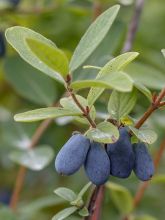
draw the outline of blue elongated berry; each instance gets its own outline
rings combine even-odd
[[[86,173],[91,182],[96,185],[101,185],[105,183],[108,180],[110,171],[110,161],[106,151],[105,150],[101,145],[102,144],[94,142],[90,144],[92,145],[91,146],[87,155],[87,157],[84,166]]]
[[[136,175],[140,180],[145,181],[150,180],[154,173],[154,166],[153,161],[149,153],[145,144],[143,143],[139,143],[137,144],[133,144],[133,148],[135,156],[135,160],[134,171]]]
[[[5,41],[3,32],[0,32],[0,58],[4,56],[6,51]]]
[[[129,134],[126,129],[127,128],[122,128],[120,129],[119,130],[120,136],[117,142],[110,144],[107,145],[107,152],[109,156],[111,163],[111,170],[110,174],[117,177],[122,178],[126,178],[131,174],[134,164],[134,155],[133,151]]]
[[[82,165],[84,164],[86,157],[88,151],[90,146],[90,141],[84,136],[80,134],[75,134],[69,139],[61,149],[58,154],[55,160],[55,167],[58,173],[62,174],[63,175],[70,175],[74,173],[79,170]]]

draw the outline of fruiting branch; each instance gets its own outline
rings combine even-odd
[[[95,123],[90,116],[90,110],[88,106],[84,106],[86,107],[82,106],[82,105],[77,98],[75,94],[71,88],[69,86],[71,78],[72,77],[68,74],[66,82],[67,84],[67,90],[69,94],[72,98],[75,103],[79,108],[82,112],[84,117],[86,118],[91,126],[91,127],[96,128],[96,124]]]

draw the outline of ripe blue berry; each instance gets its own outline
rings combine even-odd
[[[117,142],[110,144],[107,145],[107,152],[109,156],[111,163],[111,170],[110,174],[114,176],[122,178],[126,178],[131,174],[134,164],[134,155],[133,151],[129,134],[126,129],[127,128],[122,128],[120,129],[119,130],[120,136]]]
[[[135,155],[135,160],[134,171],[136,175],[140,180],[145,181],[150,180],[154,173],[154,166],[153,161],[149,153],[145,144],[143,143],[133,144],[133,148]]]
[[[75,134],[69,139],[61,149],[58,154],[55,161],[55,167],[58,173],[65,175],[70,175],[74,173],[79,170],[80,167],[84,164],[86,157],[88,151],[90,146],[90,141],[84,136],[80,134]]]
[[[96,185],[101,185],[105,183],[108,180],[110,172],[110,161],[106,151],[105,150],[101,145],[102,144],[94,142],[90,144],[92,145],[91,146],[87,155],[87,157],[84,165],[86,173],[91,182]]]
[[[0,33],[0,58],[4,56],[5,54],[6,49],[5,42],[4,35],[1,31]]]

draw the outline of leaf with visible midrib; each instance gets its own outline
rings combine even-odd
[[[112,24],[115,19],[120,8],[120,6],[119,5],[115,5],[107,10],[103,13],[93,22],[84,35],[81,39],[76,49],[75,50],[70,63],[70,72],[72,72],[76,69],[87,59],[100,43],[108,32]]]
[[[8,28],[5,33],[6,34],[6,38],[7,40],[11,45],[19,54],[24,60],[37,69],[60,82],[65,85],[65,81],[62,76],[65,75],[63,72],[65,70],[66,72],[66,66],[63,71],[60,67],[59,69],[58,59],[57,55],[60,55],[60,62],[61,64],[61,59],[66,61],[65,62],[65,66],[67,62],[62,54],[53,42],[49,40],[40,34],[30,29],[23,27],[19,26],[15,26],[15,27]],[[32,39],[35,43],[36,41],[41,46],[42,44],[42,48],[36,48],[34,44],[34,48],[33,48],[37,54],[37,55],[33,52],[31,48],[29,47],[27,39],[31,39],[31,43],[32,43]],[[43,48],[46,48],[46,56],[53,56],[50,61],[54,63],[55,64],[50,63],[46,57],[44,57],[45,52],[45,50],[43,54]],[[39,55],[39,49],[42,54]],[[53,68],[51,67],[56,67],[54,66],[58,66],[58,68]]]
[[[118,121],[123,117],[129,114],[130,112],[133,108],[136,102],[137,96],[136,97],[136,92],[135,88],[132,92],[128,93],[123,93],[115,91],[113,91],[110,97],[108,104],[108,111],[113,119],[116,119]]]
[[[30,122],[37,121],[50,118],[54,118],[66,116],[77,116],[82,115],[82,113],[78,111],[71,110],[57,107],[49,107],[47,108],[43,108],[30,111],[23,113],[17,114],[14,116],[14,120],[20,122]]]
[[[124,92],[128,92],[132,90],[133,84],[133,82],[131,78],[125,73],[121,71],[117,72],[114,72],[109,75],[104,75],[106,76],[101,77],[98,79],[86,80],[82,80],[76,81],[71,83],[71,87],[76,90],[83,89],[83,88],[96,87],[103,88],[114,89],[118,91]]]
[[[108,75],[113,73],[114,72],[123,70],[125,67],[126,66],[138,56],[138,53],[136,52],[128,52],[123,54],[122,54],[112,59],[107,63],[105,65],[99,72],[96,78],[97,79],[101,78],[100,77]],[[87,99],[89,103],[90,106],[94,104],[94,103],[99,97],[103,92],[105,90],[102,88],[91,88],[88,95]]]
[[[27,38],[26,40],[29,47],[36,56],[44,63],[49,67],[54,70],[58,73],[59,73],[63,76],[65,76],[69,73],[68,64],[69,66],[67,58],[63,52],[59,49],[55,47],[52,47],[34,39]]]

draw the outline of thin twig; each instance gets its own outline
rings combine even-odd
[[[132,19],[131,20],[130,25],[129,25],[127,34],[126,39],[124,46],[122,50],[122,54],[123,53],[130,51],[132,48],[132,47],[136,34],[139,24],[140,18],[142,11],[144,3],[144,0],[136,0],[135,5],[135,7]]]
[[[141,127],[144,123],[150,116],[152,113],[160,107],[160,104],[162,100],[165,96],[165,88],[163,88],[156,99],[155,100],[144,114],[138,121],[135,125],[135,129],[136,127],[137,129]]]
[[[92,120],[92,118],[90,116],[90,110],[88,106],[85,106],[85,107],[80,103],[72,89],[70,88],[71,76],[69,73],[67,76],[66,84],[67,82],[67,88],[66,88],[68,93],[72,98],[74,102],[82,112],[83,116],[87,119],[92,128],[96,128],[96,124],[94,120]]]

